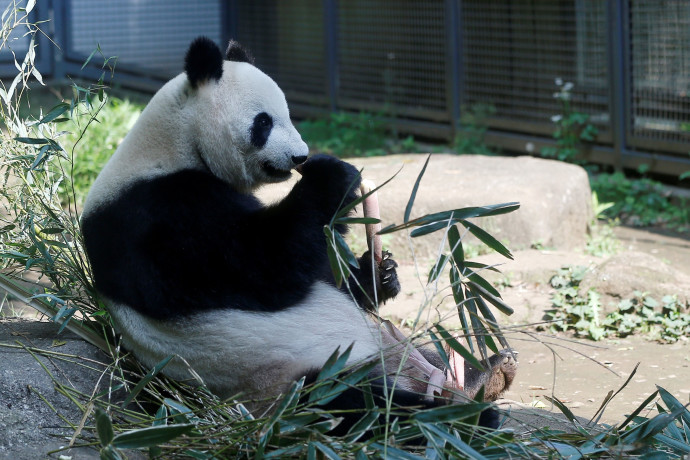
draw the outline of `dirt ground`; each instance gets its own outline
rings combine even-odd
[[[500,268],[509,276],[499,283],[503,298],[516,310],[513,315],[500,320],[506,327],[509,342],[519,353],[520,366],[516,380],[505,399],[551,410],[551,404],[543,397],[556,395],[577,415],[589,419],[596,413],[609,391],[617,391],[624,383],[639,362],[637,372],[623,391],[609,404],[600,422],[619,423],[656,389],[655,385],[660,385],[686,404],[690,398],[690,341],[686,340],[673,344],[662,344],[637,337],[596,342],[577,339],[567,334],[554,335],[536,331],[536,327],[527,325],[539,321],[544,310],[550,306],[551,289],[547,281],[561,265],[596,263],[598,259],[581,253],[541,250],[514,251],[515,259]],[[690,275],[690,240],[639,229],[620,227],[615,230],[623,251],[639,251],[651,254],[683,272]],[[382,315],[403,326],[414,320],[424,299],[424,284],[420,281],[413,261],[397,258],[401,263],[399,270],[403,290],[400,297],[383,308]],[[448,292],[441,291],[421,314],[422,321],[427,317],[432,321],[445,316],[447,323],[457,323],[451,307],[439,306]],[[502,259],[492,255],[483,257],[486,263],[497,263]],[[419,262],[422,278],[426,280],[427,267]]]

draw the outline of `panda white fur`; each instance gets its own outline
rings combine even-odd
[[[352,295],[335,287],[327,257],[323,228],[342,204],[353,201],[359,173],[351,164],[321,154],[307,159],[308,148],[292,125],[285,97],[274,81],[254,66],[249,55],[232,41],[225,56],[211,40],[201,37],[192,43],[185,58],[185,71],[159,89],[93,185],[83,209],[82,230],[97,289],[107,300],[109,311],[124,343],[145,365],[153,366],[169,355],[176,356],[165,369],[166,375],[179,380],[192,379],[191,367],[211,390],[223,398],[241,394],[252,398],[276,395],[301,376],[316,374],[336,348],[352,347],[350,363],[379,356],[382,345],[379,329],[366,310],[368,292]],[[394,260],[386,259],[383,268],[385,279],[366,262],[354,273],[369,292],[378,288],[378,298],[385,301],[399,292]],[[284,181],[300,163],[303,176],[280,203],[265,207],[251,193],[262,184]],[[407,405],[423,405],[420,395],[403,388],[396,392],[396,400]],[[341,406],[362,406],[357,394],[341,397]]]

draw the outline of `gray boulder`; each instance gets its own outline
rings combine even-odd
[[[592,216],[591,195],[587,174],[581,167],[557,161],[530,157],[500,157],[467,155],[433,154],[419,188],[411,217],[417,217],[428,213],[471,206],[479,206],[517,201],[522,205],[519,210],[509,214],[481,219],[475,222],[514,250],[537,246],[558,249],[571,249],[583,246]],[[379,185],[400,171],[394,179],[378,192],[383,224],[402,223],[405,209],[416,179],[427,157],[421,153],[380,157],[348,159],[356,166],[363,169],[363,176]],[[439,235],[416,239],[417,255],[434,257],[439,249]],[[288,183],[264,188],[259,195],[266,201],[274,201],[284,195],[294,181]],[[401,233],[384,242],[400,257],[400,249],[407,246],[407,238]],[[353,232],[364,233],[359,228]]]
[[[690,302],[690,276],[657,258],[652,255],[641,252],[627,251],[613,256],[590,270],[584,277],[580,284],[580,293],[585,296],[588,290],[593,289],[602,295],[601,301],[603,313],[608,313],[614,310],[621,299],[632,298],[635,291],[645,292],[652,297],[659,301],[666,295],[676,295],[681,304]]]
[[[0,458],[27,460],[47,457],[47,453],[68,445],[74,432],[56,412],[75,426],[79,425],[82,415],[81,410],[69,399],[58,391],[55,383],[46,369],[62,384],[89,395],[93,392],[100,375],[96,362],[109,362],[105,354],[67,331],[57,335],[58,327],[55,323],[3,319],[0,323],[0,365],[0,452]],[[81,448],[77,450],[62,451],[50,458],[56,458],[60,455],[83,459],[100,458],[97,450]],[[30,348],[49,350],[60,354],[52,357],[30,352],[21,345]],[[87,363],[83,359],[94,360]]]

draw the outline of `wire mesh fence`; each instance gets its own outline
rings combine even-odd
[[[41,15],[53,16],[52,36],[62,49],[43,47],[52,52],[42,64],[57,80],[66,76],[98,77],[103,71],[93,63],[82,70],[84,59],[99,45],[105,56],[119,56],[114,84],[153,91],[181,69],[184,50],[192,37],[204,34],[221,44],[234,37],[253,51],[258,66],[272,76],[284,90],[295,116],[312,116],[336,110],[372,112],[391,120],[401,132],[452,140],[465,114],[486,109],[489,141],[512,150],[539,152],[533,144],[546,143],[555,129],[550,119],[561,110],[554,96],[556,78],[573,83],[572,100],[574,110],[587,114],[600,131],[589,159],[630,167],[645,163],[654,171],[677,175],[690,168],[690,2],[686,0],[203,0],[194,3],[181,0],[98,2],[83,0],[39,2]],[[0,53],[0,74],[12,74],[12,54]],[[20,33],[12,42],[19,52],[27,48]]]

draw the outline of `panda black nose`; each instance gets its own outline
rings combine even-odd
[[[291,158],[294,164],[301,164],[305,162],[307,159],[307,155],[303,155],[299,156],[292,156]]]

